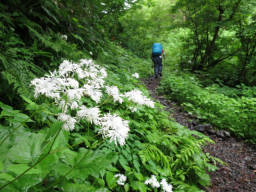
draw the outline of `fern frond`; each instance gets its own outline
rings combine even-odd
[[[145,164],[147,161],[152,160],[155,162],[157,162],[162,168],[166,168],[169,169],[170,167],[169,162],[169,158],[158,148],[154,145],[150,144],[145,144],[144,143],[143,148],[144,149],[139,152],[139,156],[143,164]]]

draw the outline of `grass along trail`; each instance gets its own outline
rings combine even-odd
[[[210,192],[256,192],[256,146],[251,145],[244,142],[233,137],[229,132],[216,130],[212,125],[201,122],[195,117],[185,112],[182,107],[178,106],[175,102],[166,100],[164,96],[158,95],[156,89],[160,83],[160,79],[155,79],[151,77],[142,81],[145,82],[144,83],[150,92],[151,96],[165,106],[165,109],[170,112],[172,118],[182,125],[187,127],[192,130],[196,130],[201,132],[210,137],[216,144],[210,144],[204,147],[204,152],[216,157],[220,159],[227,164],[223,166],[219,166],[219,168],[217,171],[210,173],[212,185],[208,188],[203,190]]]

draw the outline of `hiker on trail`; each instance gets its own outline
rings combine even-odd
[[[156,79],[159,75],[162,76],[162,56],[163,56],[165,60],[165,54],[163,49],[161,43],[154,43],[152,47],[152,51],[151,58],[154,64],[154,75]]]

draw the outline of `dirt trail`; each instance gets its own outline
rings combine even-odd
[[[166,108],[166,110],[170,111],[171,115],[176,121],[192,130],[196,130],[202,132],[206,135],[208,135],[211,139],[215,141],[215,144],[211,144],[203,148],[203,150],[218,158],[227,163],[227,166],[221,166],[216,172],[210,173],[212,184],[208,189],[204,189],[208,192],[256,192],[256,145],[253,146],[238,140],[231,136],[228,132],[218,131],[215,130],[214,127],[208,124],[202,124],[197,118],[192,116],[187,113],[179,106],[174,102],[166,100],[163,96],[157,94],[156,89],[160,83],[160,79],[155,79],[151,77],[151,78],[144,80],[143,81],[147,87],[150,92],[152,97],[161,102]]]

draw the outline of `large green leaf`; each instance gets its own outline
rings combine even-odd
[[[104,151],[98,150],[94,151],[81,148],[76,158],[75,164],[72,170],[68,176],[67,177],[71,179],[72,178],[85,179],[90,175],[94,176],[95,177],[99,177],[99,174],[103,171],[107,169],[115,159],[116,157],[115,153],[108,151]]]
[[[45,136],[44,134],[40,133],[32,133],[24,132],[17,135],[16,136],[14,142],[14,144],[10,149],[7,155],[9,160],[14,163],[28,163],[35,162],[40,156],[42,152],[41,149],[42,143],[44,142]]]

